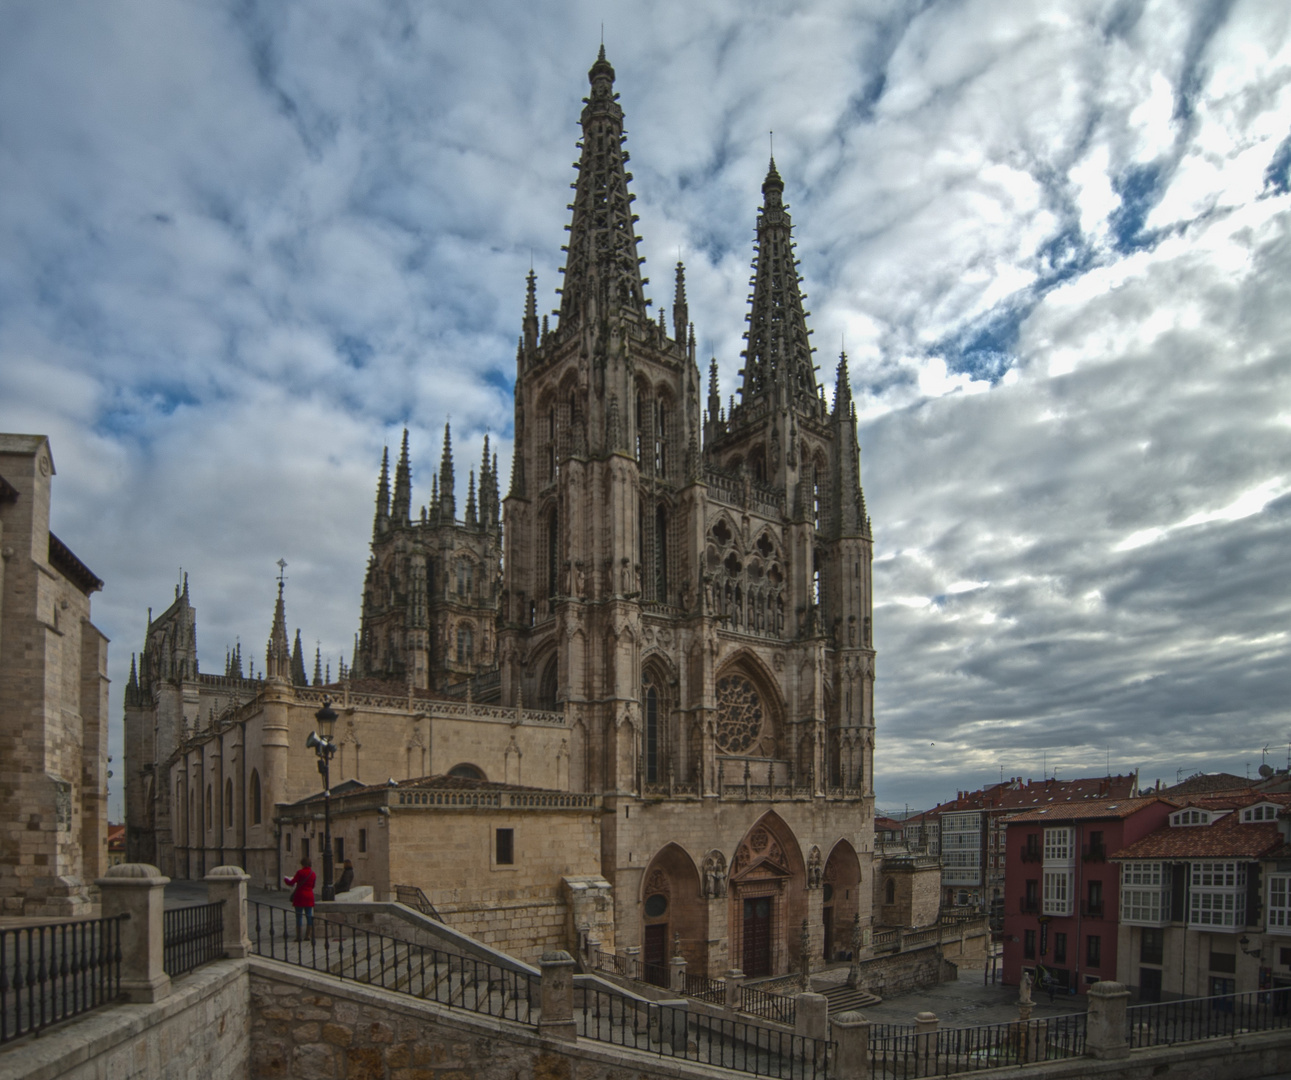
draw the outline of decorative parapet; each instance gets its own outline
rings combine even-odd
[[[534,809],[542,810],[551,809],[585,810],[599,809],[601,803],[600,795],[541,791],[523,792],[422,788],[391,791],[391,805],[460,808]]]

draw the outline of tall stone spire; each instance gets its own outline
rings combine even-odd
[[[689,323],[688,306],[686,297],[685,280],[685,272],[683,263],[679,260],[676,265],[675,276],[675,288],[673,308],[674,335],[677,342],[683,346],[687,345],[687,330]]]
[[[465,514],[465,524],[469,526],[475,526],[478,522],[475,479],[475,472],[472,468],[469,472],[468,493]]]
[[[374,518],[373,535],[374,539],[388,530],[389,526],[390,500],[388,458],[388,447],[383,447],[383,454],[376,498],[376,506]]]
[[[293,685],[302,686],[307,685],[307,681],[301,637],[299,627],[296,632],[291,659],[291,680]]]
[[[323,686],[321,664],[321,646],[316,646],[316,652],[313,676],[313,681],[312,685],[317,686]]]
[[[536,303],[536,275],[531,267],[526,279],[526,299],[523,326],[522,355],[526,357],[530,355],[539,342],[539,327]]]
[[[771,395],[790,404],[803,403],[815,412],[817,392],[809,335],[793,250],[791,219],[782,198],[784,186],[773,159],[762,187],[764,203],[758,215],[754,286],[743,369],[742,403],[747,406],[760,396]]]
[[[490,460],[489,436],[486,434],[484,439],[479,488],[480,511],[480,523],[487,529],[496,528],[500,510],[496,455]]]
[[[446,422],[439,478],[441,516],[448,521],[452,521],[456,518],[454,469],[452,456],[450,424]]]
[[[408,431],[404,428],[400,457],[396,469],[394,488],[391,510],[391,517],[395,525],[407,525],[410,521],[411,495],[411,476],[409,458]]]
[[[833,450],[834,458],[830,503],[832,520],[827,523],[827,529],[835,535],[846,536],[860,535],[868,532],[868,520],[860,479],[859,447],[855,410],[849,378],[847,354],[842,351],[838,362],[833,408],[829,423],[834,429]]]
[[[583,132],[574,201],[561,298],[559,330],[562,334],[580,325],[583,320],[607,316],[613,310],[635,314],[643,321],[648,318],[643,290],[647,280],[641,277],[635,230],[636,217],[631,211],[632,195],[627,191],[632,175],[624,169],[630,155],[624,150],[623,113],[613,89],[615,74],[602,44],[598,58],[589,71],[591,90],[580,119]]]
[[[292,682],[291,660],[291,649],[286,628],[284,598],[283,594],[285,578],[280,574],[272,628],[267,647],[265,675],[268,679],[280,679],[286,682]],[[280,568],[285,568],[286,563],[280,560]]]

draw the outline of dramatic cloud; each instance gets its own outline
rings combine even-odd
[[[637,210],[656,301],[669,299],[672,262],[683,256],[701,351],[717,357],[725,393],[735,388],[754,220],[771,133],[794,217],[823,373],[845,343],[861,412],[864,479],[875,535],[879,805],[923,805],[1003,775],[1143,769],[1143,779],[1259,765],[1265,745],[1280,765],[1291,733],[1291,574],[1291,53],[1291,15],[1282,5],[1248,2],[887,3],[503,5],[359,0],[179,4],[13,1],[0,15],[0,430],[49,433],[57,466],[53,527],[107,583],[94,616],[112,640],[113,716],[150,607],[167,606],[183,566],[198,610],[201,662],[214,671],[236,639],[259,662],[270,622],[276,559],[287,558],[289,623],[335,667],[355,632],[380,448],[410,428],[416,504],[424,501],[451,414],[461,500],[487,430],[508,471],[514,348],[530,263],[553,306],[580,103],[602,21],[627,116]]]

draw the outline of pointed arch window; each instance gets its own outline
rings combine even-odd
[[[657,408],[657,415],[654,434],[654,467],[657,475],[662,476],[666,475],[666,439],[668,416],[668,411],[661,403]]]
[[[469,664],[473,662],[473,634],[470,626],[463,624],[457,630],[456,651],[457,663],[462,664]]]
[[[812,574],[812,580],[811,591],[813,604],[818,607],[822,604],[821,585],[821,554],[818,548],[813,551]]]
[[[635,441],[636,453],[636,459],[639,467],[643,464],[643,436],[645,416],[645,401],[639,392],[636,397],[636,437]]]
[[[258,771],[253,769],[250,780],[250,801],[251,821],[253,825],[262,825],[262,798],[261,783]]]
[[[645,717],[644,737],[645,741],[645,751],[644,755],[646,778],[647,783],[658,782],[659,770],[659,697],[657,689],[651,684],[646,685],[644,705]]]
[[[822,526],[821,470],[817,464],[813,466],[812,475],[813,519],[816,530],[820,530]]]
[[[558,581],[558,549],[559,531],[558,510],[554,505],[549,512],[548,521],[547,537],[548,557],[547,590],[549,598],[553,598],[557,595]]]
[[[667,555],[667,516],[665,508],[661,505],[656,508],[655,519],[655,549],[654,553],[655,581],[655,598],[657,602],[666,603],[668,590]]]
[[[232,827],[234,823],[233,784],[231,779],[226,779],[224,792],[225,814],[225,823],[227,827]]]
[[[554,405],[549,408],[548,415],[548,445],[547,449],[548,465],[548,477],[550,481],[556,481],[558,474],[556,443],[556,411]]]
[[[207,831],[211,830],[213,826],[213,797],[212,786],[208,783],[205,794],[205,822]]]

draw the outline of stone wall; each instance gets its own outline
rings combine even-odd
[[[956,980],[957,969],[955,964],[940,957],[937,947],[930,946],[861,962],[859,986],[883,998]]]
[[[247,1080],[251,1037],[249,1008],[250,994],[246,961],[219,961],[174,981],[172,994],[158,1003],[122,1005],[104,1008],[58,1026],[39,1038],[25,1038],[0,1049],[0,1078],[6,1080],[152,1080],[157,1077],[200,1077],[204,1080]]]

